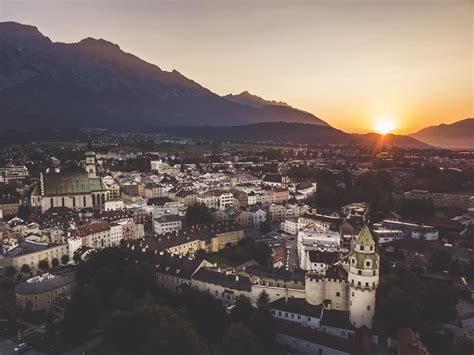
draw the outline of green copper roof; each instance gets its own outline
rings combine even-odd
[[[356,238],[356,244],[363,246],[374,246],[375,244],[374,240],[367,225],[365,225],[359,233],[357,237]]]
[[[59,174],[46,174],[43,176],[44,188],[44,193],[46,196],[50,196],[70,194],[81,194],[108,190],[100,178],[88,178],[87,173],[83,172],[79,173]]]
[[[358,253],[360,252],[351,251],[349,255],[350,258],[354,257],[356,259],[356,263],[354,266],[358,268],[364,269],[365,268],[366,270],[365,263],[368,260],[372,261],[371,266],[370,268],[373,270],[377,269],[379,264],[379,255],[376,253],[366,254]]]

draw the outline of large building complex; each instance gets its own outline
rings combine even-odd
[[[66,173],[51,173],[41,174],[39,183],[35,187],[31,195],[31,202],[32,206],[37,208],[44,212],[53,207],[66,207],[71,209],[94,208],[99,208],[105,204],[105,202],[109,200],[110,196],[109,190],[101,178],[96,176],[96,168],[95,153],[89,151],[86,155],[86,164],[84,172]]]

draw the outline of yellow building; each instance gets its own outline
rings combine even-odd
[[[27,310],[36,311],[48,310],[51,304],[65,297],[69,297],[71,294],[71,290],[74,278],[66,276],[47,274],[42,275],[31,278],[24,282],[19,284],[15,287],[16,301],[17,306]]]
[[[52,259],[57,258],[59,261],[63,255],[69,255],[68,244],[52,244],[32,242],[25,242],[21,243],[17,250],[12,250],[11,262],[16,271],[19,272],[24,264],[28,265],[33,273],[34,272],[38,271],[38,263],[42,260],[47,260],[50,267],[51,265]]]
[[[128,242],[127,247],[133,250],[137,249],[146,252],[154,251],[159,252],[166,251],[170,253],[183,255],[192,254],[198,250],[204,250],[207,252],[216,252],[229,246],[233,246],[244,237],[244,230],[236,221],[222,221],[214,223],[198,225],[164,234]]]

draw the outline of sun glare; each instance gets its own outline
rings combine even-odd
[[[377,133],[385,135],[385,134],[392,133],[396,126],[394,119],[390,117],[383,116],[379,116],[374,118],[374,129]]]

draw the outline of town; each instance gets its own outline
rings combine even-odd
[[[63,137],[61,133],[33,141],[20,137],[0,145],[0,339],[0,353],[135,354],[139,353],[192,354],[289,354],[472,354],[474,347],[474,151],[363,146],[355,143],[344,145],[297,145],[268,142],[221,142],[150,133],[79,129],[74,137]]]

